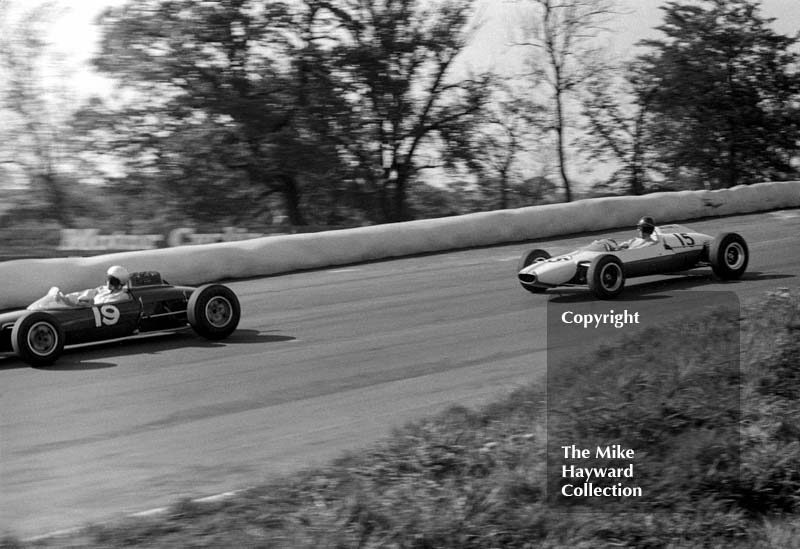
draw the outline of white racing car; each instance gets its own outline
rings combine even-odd
[[[645,247],[629,249],[620,249],[616,242],[610,239],[596,240],[590,244],[567,254],[553,257],[545,250],[537,249],[527,252],[520,260],[518,278],[524,289],[534,293],[544,293],[547,289],[563,286],[587,285],[596,296],[602,299],[612,299],[622,292],[627,278],[679,272],[702,266],[710,266],[715,275],[724,280],[738,279],[745,271],[750,257],[746,241],[737,233],[724,233],[716,237],[697,232],[685,226],[673,224],[655,227],[656,243]]]

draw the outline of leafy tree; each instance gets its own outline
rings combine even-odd
[[[455,75],[455,60],[467,45],[472,15],[472,0],[438,0],[434,2],[419,0],[343,0],[338,4],[337,17],[346,36],[335,51],[354,113],[359,119],[347,152],[360,169],[358,176],[375,196],[383,221],[400,221],[411,217],[407,202],[410,185],[420,170],[452,164],[452,156],[461,153],[458,136],[474,130],[480,122],[488,91],[489,77],[485,75],[474,77]]]
[[[666,35],[666,39],[644,41],[653,51],[641,56],[643,75],[648,84],[639,90],[639,97],[652,93],[646,100],[655,116],[650,129],[653,141],[658,143],[662,170],[686,170],[703,185],[715,188],[751,183],[767,179],[778,180],[796,176],[798,170],[792,164],[799,150],[800,113],[797,101],[800,88],[798,73],[797,37],[781,36],[769,27],[772,21],[759,15],[760,2],[751,0],[706,0],[690,2],[669,2],[664,8],[664,22],[658,29]]]
[[[12,16],[10,2],[4,1],[0,3],[0,116],[4,122],[0,126],[0,168],[28,186],[30,196],[36,199],[47,216],[66,226],[70,221],[70,196],[62,165],[70,156],[65,121],[60,112],[60,100],[66,97],[62,90],[56,90],[46,84],[42,68],[49,44],[45,38],[47,26],[55,13],[53,5],[48,3],[25,9],[16,17]]]
[[[526,28],[526,40],[518,44],[535,47],[535,54],[530,57],[530,64],[533,69],[532,78],[537,84],[543,82],[548,86],[547,94],[550,99],[548,109],[552,113],[549,128],[555,135],[559,174],[567,202],[572,200],[572,182],[567,172],[569,140],[568,130],[575,125],[574,118],[575,109],[570,109],[570,102],[583,84],[607,68],[601,56],[602,49],[598,44],[598,37],[606,20],[613,12],[615,0],[529,0],[535,11]]]
[[[147,0],[108,10],[103,17],[104,39],[97,67],[118,77],[133,93],[127,108],[107,113],[125,122],[113,124],[120,137],[114,143],[130,167],[161,180],[163,186],[187,198],[200,195],[221,205],[223,189],[237,189],[253,203],[268,204],[275,195],[281,196],[292,225],[309,221],[338,222],[356,208],[375,220],[399,220],[411,216],[406,204],[410,181],[426,165],[419,152],[450,142],[448,135],[470,130],[483,101],[485,79],[453,78],[453,61],[464,47],[470,14],[469,2],[447,0],[428,5],[416,0],[259,2],[252,0],[218,0],[199,3],[176,0]],[[213,151],[203,144],[215,143]]]
[[[198,3],[179,0],[149,0],[107,10],[100,20],[104,30],[101,53],[96,60],[98,68],[117,77],[132,93],[125,109],[107,112],[109,118],[117,117],[115,147],[123,152],[131,172],[157,174],[167,195],[183,198],[188,207],[199,200],[230,213],[241,211],[241,202],[265,205],[273,195],[280,196],[292,225],[306,224],[305,187],[321,181],[337,164],[336,147],[325,140],[334,113],[342,106],[321,62],[302,8],[279,2],[262,3],[245,0],[221,0]]]

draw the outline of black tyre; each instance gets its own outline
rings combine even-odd
[[[234,292],[225,286],[217,284],[209,284],[198,288],[193,292],[189,300],[187,310],[188,321],[197,334],[208,339],[217,340],[226,338],[237,329],[241,312],[238,299]]]
[[[547,251],[539,249],[534,249],[524,254],[521,258],[518,265],[518,271],[520,271],[536,262],[544,261],[552,257]],[[534,287],[521,283],[522,287],[532,293],[539,294],[546,292],[546,288]]]
[[[57,319],[50,314],[45,312],[36,311],[27,314],[16,321],[12,330],[11,341],[14,352],[23,360],[33,366],[46,366],[52,364],[59,357],[63,350],[65,342],[64,331]]]
[[[587,282],[591,291],[599,298],[604,299],[610,299],[615,297],[623,291],[625,283],[624,271],[621,260],[613,255],[603,255],[594,259],[589,266],[587,274]]]
[[[749,260],[749,251],[745,240],[739,235],[735,233],[725,233],[716,237],[711,243],[709,249],[709,261],[715,275],[724,280],[738,279],[746,270]]]

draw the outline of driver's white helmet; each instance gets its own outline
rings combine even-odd
[[[119,281],[120,285],[126,285],[130,278],[129,272],[123,267],[118,265],[114,265],[109,268],[106,273],[107,278],[109,279],[113,278]]]

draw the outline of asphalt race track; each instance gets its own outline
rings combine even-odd
[[[523,251],[536,246],[561,254],[597,236],[585,236],[438,254],[229,283],[244,305],[239,332],[217,344],[198,339],[191,331],[68,350],[54,367],[33,369],[12,356],[0,359],[0,530],[26,538],[117,516],[158,508],[185,497],[204,497],[250,486],[273,474],[322,463],[346,450],[354,450],[390,433],[391,427],[457,404],[474,406],[543,376],[546,356],[546,303],[551,299],[584,301],[593,299],[584,289],[537,295],[526,293],[515,280],[517,260]],[[734,230],[747,238],[751,254],[749,270],[740,282],[720,283],[705,269],[686,275],[632,280],[614,307],[627,307],[666,319],[686,312],[686,299],[675,298],[688,291],[733,290],[743,302],[757,300],[778,287],[797,288],[800,264],[800,209],[688,223],[695,230],[712,234]],[[621,241],[634,235],[634,228],[606,235]]]

